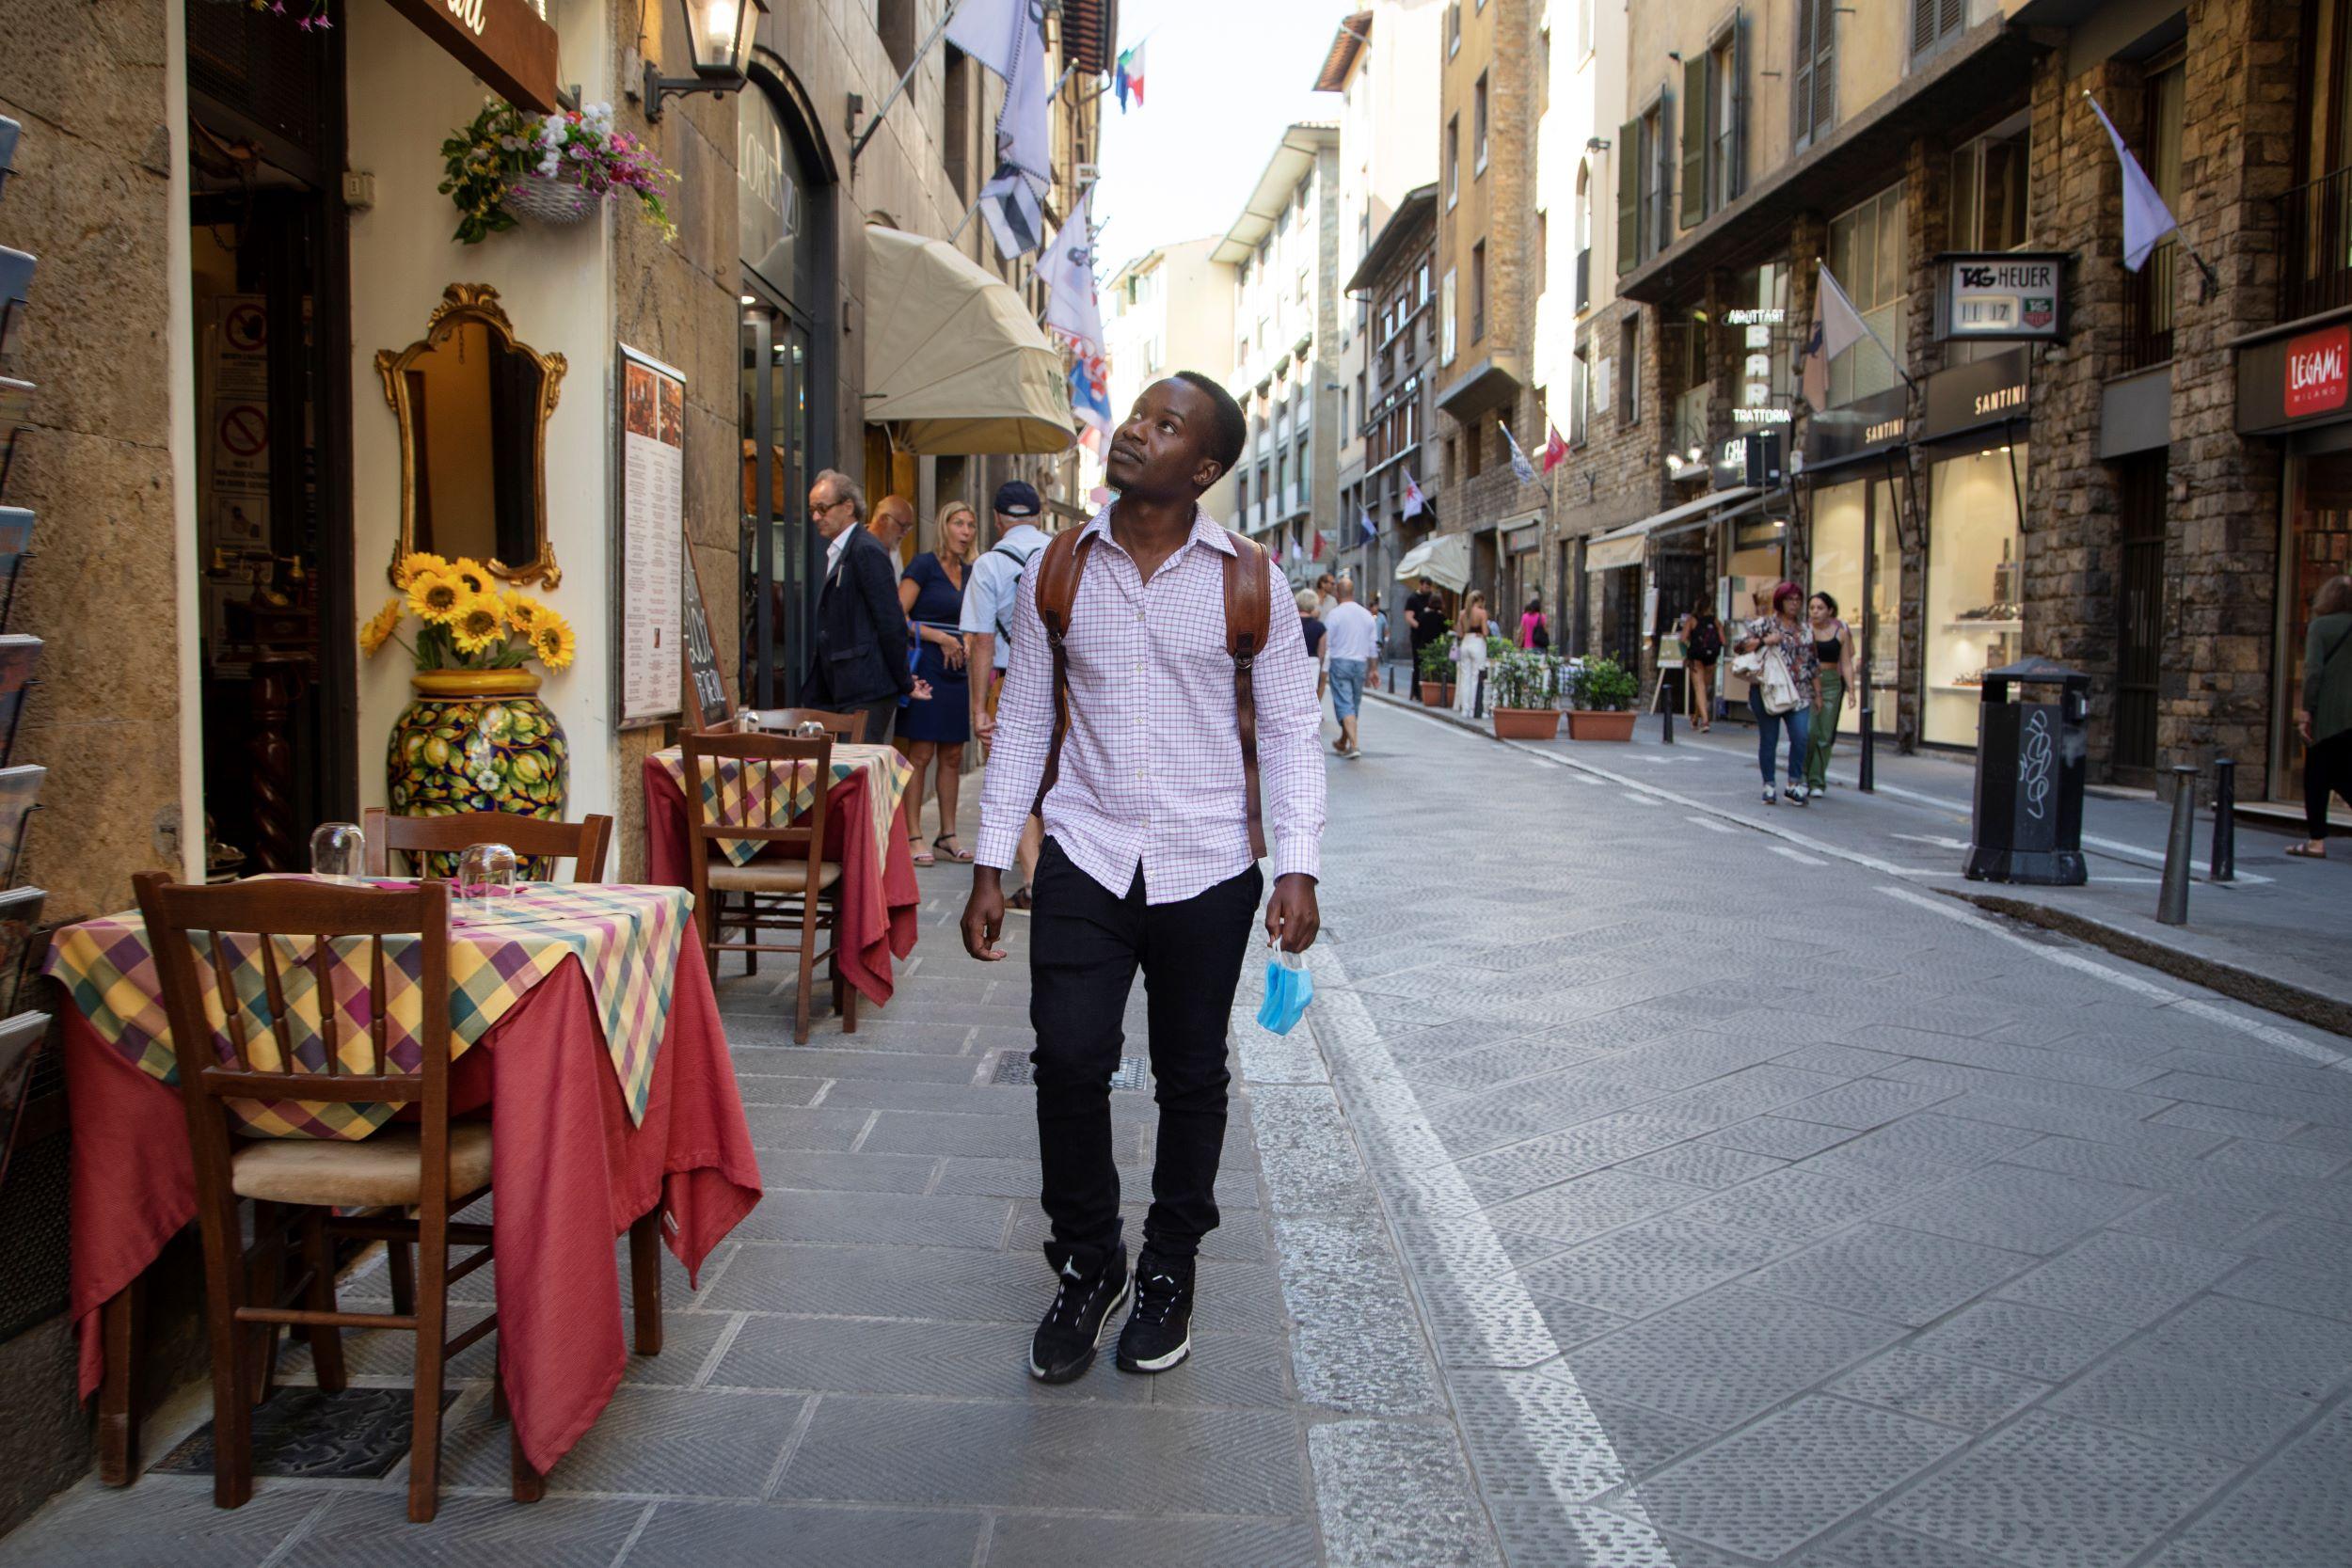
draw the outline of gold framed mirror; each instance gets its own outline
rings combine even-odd
[[[562,577],[547,534],[546,432],[567,366],[563,354],[538,352],[517,339],[493,286],[453,283],[433,311],[424,337],[401,351],[379,350],[374,361],[399,428],[402,485],[401,527],[388,575],[396,575],[399,560],[420,549],[450,558],[472,557],[506,581],[556,588]]]

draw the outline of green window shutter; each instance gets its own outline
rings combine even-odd
[[[1743,11],[1734,13],[1731,54],[1733,78],[1731,96],[1732,124],[1729,128],[1727,155],[1728,166],[1725,187],[1728,198],[1735,199],[1744,192],[1748,135],[1749,94],[1749,71],[1747,57],[1747,20]]]
[[[1797,32],[1795,58],[1791,78],[1792,139],[1801,148],[1809,138],[1812,128],[1811,113],[1813,93],[1812,73],[1814,55],[1814,0],[1797,0],[1796,12]]]
[[[1707,155],[1708,149],[1708,54],[1701,53],[1684,62],[1681,127],[1682,147],[1679,223],[1685,229],[1696,226],[1707,216]]]
[[[1639,121],[1621,124],[1614,148],[1617,168],[1616,265],[1619,275],[1631,271],[1638,261],[1638,229],[1640,192],[1639,178],[1640,169]]]

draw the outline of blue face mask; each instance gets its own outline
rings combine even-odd
[[[1267,960],[1264,999],[1256,1018],[1259,1025],[1279,1036],[1287,1035],[1298,1022],[1313,997],[1313,983],[1302,954],[1280,953]]]

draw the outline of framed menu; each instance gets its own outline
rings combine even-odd
[[[685,543],[682,489],[686,385],[680,372],[624,344],[620,348],[621,399],[619,547],[616,564],[619,668],[616,685],[620,728],[661,722],[679,714]]]

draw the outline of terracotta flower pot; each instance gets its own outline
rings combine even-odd
[[[1561,719],[1561,710],[1547,708],[1495,707],[1492,711],[1494,733],[1498,739],[1550,739],[1556,737]]]
[[[1422,680],[1419,682],[1419,699],[1423,705],[1450,705],[1453,700],[1450,683],[1427,680]]]
[[[1637,715],[1629,711],[1569,710],[1566,715],[1569,736],[1572,740],[1584,740],[1628,742],[1631,740]]]
[[[396,816],[433,816],[498,810],[556,821],[564,816],[568,783],[568,744],[561,723],[537,695],[541,680],[534,673],[518,669],[420,671],[411,677],[415,697],[391,730],[387,759],[389,806]],[[443,866],[436,874],[449,875],[453,866]]]

